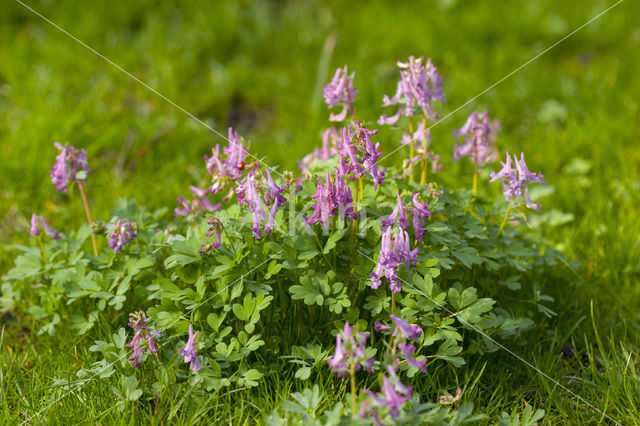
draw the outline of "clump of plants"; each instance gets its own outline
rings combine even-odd
[[[191,196],[178,198],[176,208],[149,211],[132,200],[116,200],[110,219],[103,211],[94,222],[85,185],[91,173],[85,151],[55,143],[60,152],[50,175],[56,190],[79,194],[88,221],[75,230],[53,231],[45,219],[33,212],[31,232],[35,245],[19,247],[14,266],[2,280],[2,310],[22,310],[38,323],[39,333],[54,334],[59,327],[72,327],[79,334],[89,333],[101,319],[116,325],[111,335],[91,345],[97,361],[78,372],[78,381],[66,383],[76,387],[90,380],[119,376],[119,408],[132,404],[157,404],[162,392],[176,391],[175,383],[189,383],[194,393],[257,387],[264,374],[274,369],[290,370],[301,383],[331,371],[344,378],[336,392],[346,391],[343,403],[320,409],[317,385],[295,394],[265,420],[275,424],[289,418],[326,424],[347,419],[378,424],[409,421],[417,416],[431,421],[456,423],[480,419],[460,388],[431,402],[412,391],[425,371],[441,363],[460,369],[469,357],[498,349],[496,342],[523,340],[539,314],[554,314],[543,302],[551,301],[536,282],[520,277],[552,272],[562,257],[525,225],[527,209],[541,210],[531,198],[528,185],[545,183],[541,174],[529,171],[523,156],[505,155],[501,168],[497,168],[499,121],[490,119],[488,111],[473,112],[451,140],[433,141],[429,127],[438,120],[438,105],[446,101],[440,76],[431,61],[413,57],[398,63],[399,78],[395,95],[384,97],[382,107],[394,107],[392,116],[382,114],[377,124],[389,126],[408,155],[400,167],[382,168],[383,153],[376,129],[356,115],[355,74],[341,67],[323,91],[332,124],[322,135],[322,146],[301,160],[299,172],[284,171],[263,163],[250,153],[248,142],[230,128],[226,147],[216,145],[205,159],[205,179],[190,188]],[[441,155],[452,148],[455,162],[467,157],[474,167],[473,177],[460,176],[458,188],[441,187],[437,174],[445,168]],[[494,181],[501,181],[503,197],[494,198]],[[492,168],[489,181],[482,180]]]

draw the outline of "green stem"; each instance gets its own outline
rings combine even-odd
[[[478,174],[478,169],[476,164],[474,171],[473,182],[473,196],[475,199],[477,192]]]
[[[83,183],[80,181],[78,181],[78,186],[81,196],[83,204],[89,225],[91,232],[91,237],[93,248],[94,255],[97,256],[98,252],[97,243],[94,231],[92,226],[93,222],[90,211],[89,206],[85,192]]]
[[[413,159],[415,150],[413,134],[413,124],[412,119],[413,118],[409,117],[409,124],[410,144],[410,155],[409,160]],[[411,174],[409,176],[409,183],[413,182],[413,170],[411,170]]]
[[[392,292],[391,299],[391,306],[392,314],[396,315],[395,314],[395,307],[396,303],[395,299],[396,293],[394,292]]]
[[[508,219],[509,215],[511,211],[511,206],[509,206],[506,213],[501,225],[496,235],[496,239],[499,237]]]
[[[294,182],[291,182],[289,190],[289,224],[288,229],[290,237],[295,234],[295,221],[296,203],[295,196],[296,186]]]
[[[356,391],[355,372],[355,368],[353,356],[351,356],[350,371],[350,383],[352,402],[352,412],[353,416],[356,416],[357,412],[356,401]]]
[[[44,262],[48,264],[48,260],[43,242],[42,243],[42,238],[40,234],[38,234],[38,242],[41,249],[42,254]]]

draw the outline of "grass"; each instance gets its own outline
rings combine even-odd
[[[252,151],[267,163],[294,170],[296,161],[318,144],[327,116],[319,91],[335,67],[348,63],[361,90],[356,108],[360,117],[377,118],[383,94],[394,90],[395,61],[411,54],[431,56],[444,78],[447,114],[613,3],[602,1],[469,1],[442,0],[433,2],[214,2],[180,3],[143,1],[122,3],[96,2],[91,7],[70,1],[27,3],[44,15],[225,135],[229,124],[252,140]],[[511,349],[622,424],[639,424],[640,268],[640,177],[639,124],[640,5],[627,0],[433,129],[434,149],[444,156],[445,172],[437,178],[444,185],[458,185],[459,176],[472,177],[468,164],[451,163],[452,129],[461,126],[469,111],[487,108],[502,121],[501,149],[526,152],[531,170],[541,170],[556,190],[544,199],[544,210],[570,213],[574,220],[547,230],[547,238],[563,250],[575,271],[570,283],[542,282],[546,293],[554,295],[557,315],[524,336],[520,345]],[[173,206],[174,199],[203,178],[201,158],[220,138],[14,1],[0,10],[0,156],[0,240],[5,246],[0,255],[0,274],[6,271],[13,256],[10,244],[27,242],[27,217],[35,211],[55,218],[55,227],[79,223],[83,216],[81,203],[55,193],[47,178],[54,154],[53,141],[60,139],[87,148],[93,173],[87,188],[95,217],[106,216],[116,197],[133,194],[147,207]],[[292,392],[306,386],[287,373],[273,372],[257,389],[222,395],[200,395],[132,408],[123,415],[114,408],[116,381],[94,380],[43,411],[43,417],[30,418],[66,392],[54,379],[74,379],[80,363],[91,363],[94,355],[87,350],[94,339],[110,332],[107,323],[93,335],[79,338],[71,330],[49,337],[34,335],[32,320],[21,311],[4,316],[0,372],[0,422],[8,424],[26,420],[54,423],[208,423],[213,419],[234,424],[258,422]],[[418,387],[425,398],[433,400],[454,382],[465,389],[465,398],[492,417],[533,404],[546,410],[545,424],[599,424],[609,420],[504,351],[474,358],[466,368],[433,370]],[[312,379],[324,392],[323,405],[330,406],[344,394],[344,384],[325,372]],[[380,131],[385,153],[397,147],[391,131]],[[389,164],[399,164],[401,152],[384,160]],[[561,357],[570,346],[577,356]],[[499,191],[485,183],[484,190]]]

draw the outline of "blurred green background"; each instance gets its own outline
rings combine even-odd
[[[296,170],[296,160],[319,144],[320,133],[329,123],[320,91],[336,67],[347,64],[356,74],[358,116],[373,122],[380,115],[382,94],[394,92],[397,75],[395,61],[412,54],[431,57],[441,73],[448,102],[440,111],[444,116],[612,4],[606,1],[466,1],[442,0],[394,2],[287,1],[191,2],[148,1],[118,2],[31,1],[27,4],[223,134],[230,125],[253,142],[250,150],[269,164]],[[119,196],[135,197],[150,207],[173,206],[175,198],[188,192],[188,186],[204,179],[203,156],[222,139],[18,3],[8,0],[0,12],[0,180],[0,239],[6,243],[26,240],[27,219],[33,211],[51,218],[55,228],[82,221],[80,201],[55,192],[48,173],[55,158],[54,141],[68,142],[88,150],[92,173],[87,187],[96,218],[108,219],[110,205]],[[526,152],[531,170],[540,170],[557,191],[545,199],[544,208],[573,214],[574,221],[557,230],[554,238],[573,257],[590,264],[588,274],[601,262],[626,283],[639,277],[638,172],[638,112],[640,85],[636,77],[640,62],[640,3],[627,0],[434,128],[434,151],[442,154],[446,171],[436,178],[445,185],[468,184],[470,168],[465,162],[451,163],[452,131],[463,124],[469,112],[486,108],[502,122],[501,149]],[[386,153],[397,147],[398,132],[382,128],[379,136]],[[401,151],[384,160],[387,165],[399,164],[406,153]],[[499,192],[499,185],[485,185],[486,190]]]

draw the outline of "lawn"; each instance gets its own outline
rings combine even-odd
[[[70,195],[56,193],[48,175],[56,156],[55,140],[87,149],[92,173],[86,187],[94,216],[108,220],[110,210],[119,197],[135,198],[150,210],[175,207],[175,200],[205,178],[202,159],[231,127],[251,141],[250,151],[268,165],[297,172],[297,161],[318,146],[328,118],[321,91],[337,67],[346,65],[356,73],[357,113],[375,127],[383,95],[394,92],[397,76],[396,61],[412,55],[430,57],[440,72],[448,102],[441,107],[442,120],[432,128],[434,152],[441,154],[444,170],[433,179],[444,187],[470,187],[473,168],[468,162],[452,162],[453,130],[462,126],[470,112],[487,109],[501,121],[500,151],[525,152],[530,170],[541,171],[547,181],[542,214],[529,214],[530,227],[541,234],[545,244],[562,252],[567,259],[561,280],[524,274],[522,281],[538,281],[555,315],[536,314],[535,326],[492,353],[466,354],[467,364],[457,369],[445,364],[431,369],[415,389],[426,401],[463,387],[465,399],[488,418],[478,423],[496,424],[500,413],[522,413],[528,404],[545,410],[542,424],[640,424],[640,149],[640,80],[640,3],[625,0],[522,68],[518,68],[616,2],[610,1],[473,1],[451,0],[391,2],[249,1],[184,2],[154,1],[120,2],[26,1],[29,6],[113,62],[109,63],[16,1],[8,0],[0,11],[0,221],[0,276],[11,269],[19,245],[30,245],[29,220],[33,211],[54,219],[56,228],[75,229],[85,221],[81,202]],[[54,334],[41,334],[27,295],[4,312],[0,343],[0,423],[111,423],[242,424],[260,423],[294,393],[319,385],[323,410],[347,399],[348,387],[325,367],[306,382],[293,376],[296,371],[271,367],[255,388],[201,392],[185,383],[173,384],[160,404],[129,404],[119,411],[119,377],[92,380],[68,393],[59,380],[75,380],[77,372],[97,359],[89,347],[126,324],[126,312],[99,318],[91,332],[81,335],[63,321]],[[398,148],[397,133],[383,127],[377,135],[386,154]],[[403,149],[383,159],[384,167],[399,166],[407,153]],[[498,197],[501,189],[485,180],[479,184],[484,191]],[[13,282],[5,279],[0,301],[3,309]],[[153,378],[153,370],[138,371],[138,383]]]

